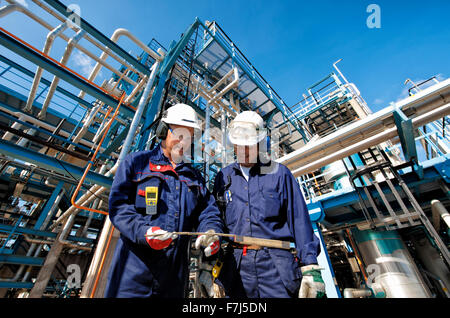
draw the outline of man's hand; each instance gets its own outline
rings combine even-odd
[[[216,235],[207,235],[203,234],[198,237],[195,243],[195,248],[199,250],[200,246],[206,247],[204,251],[206,257],[213,255],[219,251],[220,247],[220,241],[218,236]],[[209,233],[213,234],[216,232],[213,230],[209,230],[205,233]]]
[[[175,239],[179,236],[161,229],[158,227],[150,227],[147,231],[146,236],[146,240],[150,247],[156,250],[160,250],[165,248],[169,246],[173,239]]]
[[[325,297],[325,285],[323,280],[321,274],[320,270],[323,270],[317,265],[309,265],[301,267],[303,277],[301,282],[301,286],[299,292],[299,298],[321,298]]]

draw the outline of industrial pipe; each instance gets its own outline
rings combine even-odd
[[[30,113],[32,109],[32,107],[36,94],[38,88],[40,83],[43,72],[43,68],[39,66],[38,67],[34,77],[24,110],[25,112]],[[46,39],[43,50],[43,53],[47,55],[49,54],[53,45],[55,38],[64,31],[67,27],[67,23],[65,22],[58,26],[48,33]],[[1,13],[5,8],[5,13],[8,14],[20,7],[17,5],[15,6],[10,6],[4,7],[0,9],[0,17],[5,16]],[[11,140],[13,133],[7,132],[3,137],[4,140]],[[14,123],[12,128],[16,129],[20,129],[21,125],[18,123]]]
[[[393,138],[398,135],[397,127],[393,127],[359,142],[335,152],[332,154],[321,158],[312,163],[303,166],[292,171],[293,175],[297,177],[309,173],[329,164],[376,145]],[[450,114],[450,104],[447,104],[434,110],[412,119],[412,123],[414,128],[420,127],[430,122],[446,116]]]
[[[120,29],[116,29],[111,37],[111,41],[117,42],[121,36],[128,36],[129,38],[153,57],[155,58],[156,62],[160,63],[163,58],[155,53],[127,30],[122,28],[118,28]],[[88,78],[90,81],[94,81],[101,69],[103,63],[97,62],[97,63],[92,70]],[[103,51],[99,59],[101,61],[105,61],[110,53]],[[82,90],[78,96],[81,98],[83,97],[85,93]],[[160,49],[158,51],[163,57],[163,51]]]
[[[38,127],[43,128],[49,131],[53,131],[57,128],[56,127],[36,118],[32,116],[19,112],[15,112],[11,110],[0,105],[0,110],[5,112],[16,117],[21,121],[25,121],[33,124],[37,126]],[[82,138],[79,142],[84,145],[90,148],[94,147],[93,143],[87,140],[83,139]],[[68,138],[70,135],[68,132],[61,130],[60,133],[61,136]],[[115,152],[110,155],[116,158],[118,157],[118,156]],[[101,151],[104,151],[104,148],[102,148]]]
[[[32,107],[35,97],[43,72],[44,71],[42,67],[38,66],[29,94],[26,105],[24,111],[31,113]],[[67,28],[67,22],[65,22],[60,25],[51,31],[47,36],[43,51],[42,51],[45,55],[49,55],[55,39],[60,34]]]
[[[440,227],[440,220],[442,217],[442,219],[445,223],[446,224],[448,229],[450,229],[450,215],[449,213],[443,204],[438,200],[432,200],[431,203],[431,208],[433,221],[433,225],[437,231]]]
[[[84,287],[81,294],[81,297],[94,297],[95,292],[104,262],[114,230],[114,228],[108,216],[101,232],[97,247],[90,266]],[[135,114],[131,123],[129,131],[116,164],[110,171],[117,168],[127,155],[130,149],[148,98],[154,82],[160,64],[161,63],[157,60],[152,67],[152,72],[142,95]]]
[[[53,30],[53,27],[44,20],[40,18],[33,13],[25,7],[16,2],[12,0],[5,0],[11,4],[0,9],[0,18],[5,16],[10,13],[15,11],[20,12],[26,15],[49,30]],[[103,61],[99,60],[96,56],[82,46],[75,44],[75,47],[88,56],[105,67],[110,70],[114,73],[120,77],[121,73],[108,64]],[[112,51],[108,48],[100,45],[89,37],[86,37],[89,41],[103,51]],[[117,60],[120,64],[126,64],[128,63],[124,60],[115,56],[114,54],[110,54],[113,58]],[[129,78],[125,78],[125,80],[135,87],[136,83]],[[58,35],[64,40],[69,42],[69,38],[63,34]],[[67,20],[57,17],[61,22],[65,22]],[[134,72],[139,73],[135,68],[131,68]],[[36,3],[37,1],[32,0]]]
[[[59,78],[55,76],[54,77],[48,90],[47,95],[42,106],[42,108],[37,117],[42,120],[46,118],[46,112],[55,92],[59,82]],[[75,43],[78,43],[84,35],[85,31],[81,30],[77,33],[69,40],[62,58],[61,57],[60,63],[64,65],[66,64],[73,50]],[[29,108],[31,109],[32,102]]]
[[[344,298],[364,298],[371,297],[372,295],[372,291],[369,289],[363,289],[349,288],[345,288],[344,291]]]
[[[434,109],[450,102],[450,79],[449,79],[424,90],[412,97],[397,103],[396,107],[390,106],[378,112],[347,126],[342,128],[338,131],[318,140],[313,143],[308,143],[303,147],[277,160],[277,162],[282,163],[291,169],[303,166],[307,163],[312,163],[326,156],[353,144],[359,141],[363,141],[368,138],[378,134],[381,130],[386,129],[385,122],[392,123],[392,127],[397,128],[393,124],[393,114],[397,108],[403,111],[414,109],[417,117],[428,113]],[[421,126],[417,123],[417,127]]]
[[[98,213],[106,215],[109,213],[107,212],[89,208],[85,206],[78,205],[75,200],[87,175],[87,174],[92,166],[94,161],[105,138],[115,118],[118,114],[121,105],[125,96],[124,92],[121,97],[120,101],[113,115],[109,121],[104,132],[102,137],[98,145],[96,150],[88,164],[82,177],[80,180],[78,185],[72,196],[71,201],[72,205],[79,209],[87,210],[91,212]],[[104,120],[106,120],[113,108],[110,108]]]

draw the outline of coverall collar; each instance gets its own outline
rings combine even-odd
[[[169,170],[175,172],[175,173],[183,171],[184,172],[191,172],[192,174],[192,169],[191,165],[182,161],[178,163],[175,169],[173,167],[170,161],[164,154],[162,147],[160,142],[152,151],[151,149],[150,157],[150,161],[148,167],[150,171],[164,172]]]
[[[273,161],[269,160],[268,162],[264,163],[261,162],[258,157],[258,160],[256,164],[251,167],[249,173],[252,174],[260,174],[261,170],[261,167],[266,167],[271,165]],[[240,167],[240,163],[238,162],[236,162],[231,165],[235,172],[240,172],[238,173],[242,174]]]

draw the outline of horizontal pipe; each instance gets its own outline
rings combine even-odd
[[[35,73],[27,69],[2,55],[0,55],[0,61],[1,61],[9,65],[23,73],[28,76],[34,78],[35,74]],[[74,101],[87,108],[91,108],[92,107],[91,103],[88,102],[80,98],[68,91],[63,88],[58,86],[56,89],[59,92],[68,97]],[[50,81],[44,78],[41,78],[41,83],[47,86],[48,86],[52,85]]]
[[[376,145],[393,138],[397,136],[398,132],[396,127],[394,127],[385,130],[377,135],[371,136],[333,153],[316,160],[312,163],[306,164],[297,169],[293,169],[292,172],[295,177],[298,177],[314,171],[329,164]],[[447,104],[418,117],[412,119],[413,127],[420,127],[430,122],[446,116],[450,114],[450,104]]]
[[[372,291],[369,289],[363,289],[349,288],[345,288],[344,291],[344,298],[366,298],[372,296]]]
[[[428,113],[434,109],[450,102],[450,78],[428,89],[423,91],[412,98],[400,102],[395,106],[390,106],[376,113],[368,115],[366,118],[359,120],[323,138],[307,144],[303,147],[281,158],[277,159],[277,162],[282,163],[292,170],[315,162],[326,156],[337,152],[356,143],[377,135],[387,129],[396,128],[394,123],[393,114],[398,108],[404,112],[410,109],[414,109],[416,117]]]
[[[17,227],[14,232],[16,234],[28,234],[43,237],[52,238],[56,238],[57,234],[57,233],[53,232],[37,230],[30,228],[21,227]],[[91,244],[94,243],[92,239],[85,238],[72,236],[68,236],[69,240],[76,242],[79,242]],[[14,228],[14,226],[2,224],[0,224],[0,230],[3,232],[11,232]]]

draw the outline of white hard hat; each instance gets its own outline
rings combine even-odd
[[[167,109],[161,120],[163,122],[170,124],[178,125],[187,127],[191,127],[199,130],[201,129],[199,125],[197,114],[194,109],[190,106],[185,104],[179,103]]]
[[[228,129],[228,137],[231,143],[238,145],[246,146],[255,145],[264,139],[267,135],[263,119],[260,115],[253,111],[244,111],[236,116],[233,121],[229,124]]]

